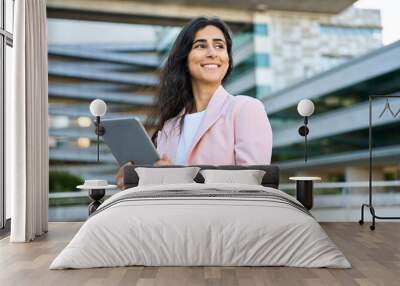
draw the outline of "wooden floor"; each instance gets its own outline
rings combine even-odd
[[[79,229],[82,223],[50,223],[49,233],[43,237],[31,243],[25,244],[10,244],[8,237],[0,241],[0,285],[4,286],[31,285],[73,286],[78,285],[138,285],[142,286],[159,285],[175,286],[184,285],[225,285],[229,286],[240,285],[347,285],[400,285],[400,222],[378,222],[376,231],[370,231],[367,225],[360,226],[356,223],[323,223],[322,225],[332,239],[344,253],[354,267],[348,270],[336,269],[314,269],[279,267],[131,267],[76,270],[48,270],[49,264]]]

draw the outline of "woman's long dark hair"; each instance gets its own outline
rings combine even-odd
[[[186,107],[186,113],[192,109],[194,102],[191,82],[191,76],[189,72],[187,61],[197,31],[204,28],[209,25],[214,26],[221,30],[225,38],[226,42],[229,59],[229,66],[223,80],[228,76],[232,69],[233,64],[232,57],[232,44],[231,31],[223,21],[216,17],[209,18],[203,17],[198,17],[186,24],[181,31],[175,41],[169,53],[166,63],[161,72],[160,84],[158,88],[156,118],[153,118],[156,125],[156,130],[152,137],[152,141],[156,144],[157,132],[163,128],[164,124],[167,120],[177,116],[182,109]]]

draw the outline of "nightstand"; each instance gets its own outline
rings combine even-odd
[[[309,210],[313,207],[313,182],[315,181],[319,181],[322,179],[319,177],[308,177],[304,176],[302,177],[290,177],[289,180],[296,181],[296,199],[303,204],[303,206]]]
[[[93,201],[88,205],[88,210],[89,216],[94,212],[95,212],[100,205],[101,204],[101,200],[104,196],[106,191],[106,189],[114,189],[118,186],[114,185],[95,185],[87,184],[85,180],[85,184],[77,186],[78,189],[84,189],[88,190],[88,192],[89,198]]]

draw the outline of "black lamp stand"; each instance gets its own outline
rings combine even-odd
[[[104,135],[105,131],[105,129],[100,123],[100,116],[96,116],[96,120],[95,125],[96,127],[95,132],[97,136],[97,162],[99,162],[99,137]]]

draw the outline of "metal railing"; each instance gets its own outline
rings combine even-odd
[[[314,183],[314,208],[335,208],[358,207],[363,203],[368,201],[368,193],[369,181],[361,181],[357,182],[346,182],[324,183]],[[380,206],[400,206],[400,180],[394,180],[390,181],[372,181],[373,193],[373,200],[375,205]],[[290,184],[282,184],[278,187],[282,190],[295,195],[296,184],[292,183]]]
[[[72,192],[52,192],[48,194],[49,199],[56,199],[73,198],[77,198],[88,197],[88,191],[74,191]],[[105,198],[113,195],[119,192],[118,190],[106,190]]]
[[[315,207],[342,207],[359,206],[368,199],[368,184],[367,180],[362,182],[347,182],[325,183],[314,183],[314,189]],[[372,185],[375,189],[373,196],[374,204],[385,206],[400,205],[400,180],[394,181],[373,181]],[[87,191],[75,191],[71,192],[61,192],[49,193],[49,199],[78,198],[87,197],[88,195]],[[292,183],[290,184],[281,184],[279,188],[282,190],[294,195],[295,193],[296,185]],[[110,196],[116,194],[119,190],[106,190],[106,196]]]

